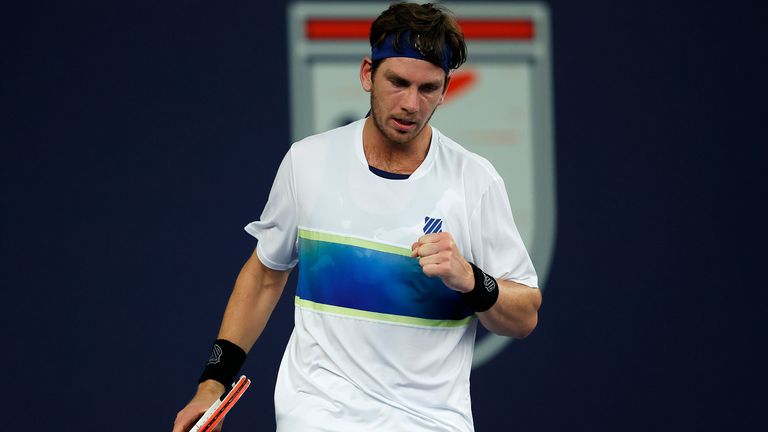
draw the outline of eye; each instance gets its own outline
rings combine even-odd
[[[396,87],[401,88],[405,88],[409,86],[410,85],[406,80],[398,78],[394,78],[390,80],[392,84]]]
[[[435,85],[431,84],[429,84],[421,87],[421,91],[425,93],[431,93],[435,92],[439,90],[439,87]]]

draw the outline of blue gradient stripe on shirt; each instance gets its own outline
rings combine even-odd
[[[416,259],[410,257],[410,249],[342,235],[299,229],[299,281],[297,291],[297,304],[305,308],[352,316],[364,317],[384,321],[434,326],[459,326],[467,324],[474,313],[465,303],[458,293],[445,286],[439,278],[431,278],[424,275]]]

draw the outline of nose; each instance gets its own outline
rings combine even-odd
[[[419,95],[418,89],[414,86],[410,86],[405,92],[402,101],[402,109],[410,114],[414,114],[418,112],[419,108]]]

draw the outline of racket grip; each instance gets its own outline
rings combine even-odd
[[[198,432],[206,423],[211,416],[217,409],[222,403],[220,398],[214,402],[190,430],[189,432]]]

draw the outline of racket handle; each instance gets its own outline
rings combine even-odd
[[[216,410],[221,404],[221,399],[217,399],[206,411],[203,415],[190,430],[189,432],[198,432]]]

